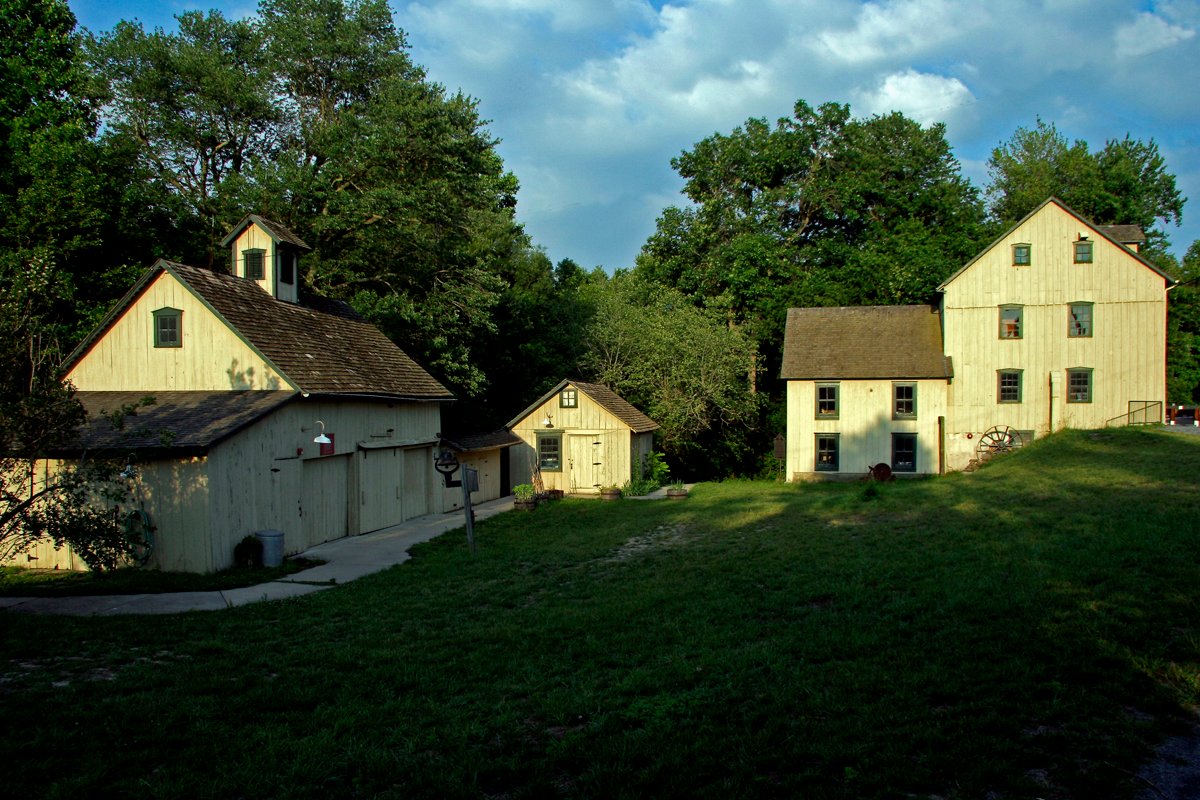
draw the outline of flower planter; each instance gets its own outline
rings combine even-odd
[[[687,498],[688,494],[687,489],[676,489],[672,488],[667,490],[666,495],[667,498],[673,500],[683,500]]]
[[[606,488],[601,489],[600,496],[602,500],[611,501],[621,499],[621,493],[620,489],[614,488]]]
[[[514,509],[519,510],[531,511],[537,507],[537,503],[536,500],[529,500],[525,501],[514,501]]]

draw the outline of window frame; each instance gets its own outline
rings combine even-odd
[[[997,372],[997,404],[1021,404],[1023,400],[1023,369],[999,369]],[[1015,399],[1005,399],[1005,388],[1004,381],[1005,377],[1015,377]]]
[[[1026,267],[1031,266],[1032,260],[1032,243],[1014,243],[1012,246],[1012,265],[1018,267]]]
[[[578,408],[578,390],[572,387],[568,387],[560,391],[559,396],[559,408]]]
[[[1092,338],[1094,327],[1094,303],[1086,301],[1068,303],[1068,338]],[[1079,332],[1080,328],[1079,324],[1076,320],[1076,308],[1087,308],[1087,319],[1086,332]]]
[[[814,472],[840,472],[840,433],[814,433]],[[832,459],[822,462],[822,453],[832,453]],[[822,439],[827,441],[833,446],[822,449]]]
[[[918,434],[914,432],[894,432],[891,436],[891,462],[890,467],[892,472],[913,473],[917,472],[918,446]],[[897,442],[911,442],[911,449],[912,457],[911,464],[902,465],[897,456]]]
[[[1078,264],[1092,264],[1094,260],[1094,243],[1086,239],[1080,239],[1073,242],[1073,263]],[[1081,249],[1086,250],[1086,258],[1081,258]]]
[[[562,445],[563,437],[562,432],[547,433],[539,432],[536,436],[536,453],[539,470],[543,472],[563,472],[563,467]],[[557,463],[551,467],[546,465],[547,456],[551,454],[542,446],[549,441],[554,443],[553,451],[557,458]]]
[[[998,334],[998,338],[1002,340],[1022,340],[1024,331],[1024,316],[1023,312],[1024,306],[1020,304],[1001,304],[998,308],[998,321],[999,327]],[[1006,313],[1010,313],[1016,311],[1016,316],[1015,335],[1006,335]]]
[[[917,386],[916,382],[892,382],[892,419],[918,419]],[[904,399],[900,399],[899,392],[904,389],[911,389],[911,397]],[[908,403],[911,409],[907,411],[901,411],[901,403]]]
[[[153,343],[155,348],[164,348],[169,349],[182,347],[182,310],[169,307],[163,307],[152,312],[153,320]],[[164,337],[163,323],[169,320],[174,320],[174,337]]]
[[[266,250],[263,248],[247,248],[242,251],[242,256],[244,277],[249,280],[260,281],[265,280],[266,274]],[[251,264],[257,264],[258,275],[252,274],[251,269]],[[258,256],[252,261],[251,256]]]
[[[814,398],[815,402],[814,409],[814,418],[823,420],[840,419],[840,384],[836,382],[820,382],[815,384]],[[831,398],[822,398],[822,390],[829,390],[832,394]],[[822,412],[822,404],[832,404],[832,410]]]
[[[1068,404],[1089,404],[1093,402],[1094,390],[1094,368],[1078,367],[1066,370],[1066,399]],[[1082,398],[1076,398],[1076,392],[1072,386],[1074,379],[1079,376],[1086,378],[1086,396]]]

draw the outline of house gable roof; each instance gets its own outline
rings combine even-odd
[[[308,299],[301,305],[274,299],[253,282],[222,273],[161,260],[147,272],[68,359],[63,370],[68,370],[94,345],[155,278],[166,272],[192,292],[205,306],[292,385],[305,394],[355,394],[419,400],[451,400],[454,396],[399,348],[346,304],[322,298]]]
[[[1052,204],[1074,218],[1083,226],[1089,229],[1102,238],[1116,245],[1132,258],[1164,279],[1168,285],[1174,285],[1177,281],[1165,272],[1136,252],[1126,247],[1126,242],[1130,243],[1144,241],[1145,237],[1137,227],[1128,225],[1100,226],[1095,225],[1071,209],[1055,197],[1050,197],[1018,222],[1007,229],[973,258],[939,285],[937,291],[942,292],[951,283],[1007,238],[1018,228]],[[1140,241],[1133,233],[1141,234]],[[1133,238],[1120,238],[1131,235]]]
[[[221,241],[221,247],[227,247],[232,242],[251,224],[256,224],[268,234],[276,244],[285,243],[306,251],[313,249],[298,236],[282,224],[264,218],[256,214],[248,214],[232,228],[230,233]]]
[[[644,433],[656,430],[661,426],[606,386],[565,379],[511,420],[505,427],[512,428],[567,386],[572,386],[585,394],[591,399],[636,433]]]
[[[297,396],[293,391],[245,391],[80,391],[75,394],[87,413],[89,420],[78,429],[75,444],[52,455],[76,455],[82,452],[118,453],[136,450],[142,453],[158,451],[176,456],[201,455],[217,444],[271,413]],[[124,416],[122,428],[114,428],[108,416],[132,405],[134,410]],[[145,406],[138,405],[147,395],[154,398],[154,404]]]
[[[928,305],[807,308],[791,308],[787,316],[780,378],[794,380],[879,379],[948,379],[953,375],[950,359],[943,355],[940,315]]]

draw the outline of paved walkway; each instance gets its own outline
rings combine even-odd
[[[0,597],[0,609],[17,612],[88,616],[107,616],[123,614],[168,614],[202,610],[219,610],[257,602],[295,597],[327,589],[407,561],[412,546],[464,525],[464,512],[459,511],[425,516],[374,533],[343,538],[321,544],[299,555],[326,563],[265,584],[224,591],[44,598],[40,597]],[[512,496],[474,505],[476,521],[513,509]]]

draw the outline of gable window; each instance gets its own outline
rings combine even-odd
[[[1029,266],[1031,263],[1031,244],[1025,243],[1020,243],[1012,245],[1012,262],[1014,266]]]
[[[892,433],[892,457],[891,468],[893,472],[916,472],[917,442],[917,435],[913,433]]]
[[[916,402],[917,388],[915,383],[893,383],[893,419],[915,419],[917,415],[917,406]]]
[[[561,450],[562,434],[537,434],[537,448],[539,468],[543,471],[558,472],[562,470]]]
[[[1067,371],[1067,403],[1092,403],[1092,376],[1093,370],[1089,368],[1076,368]]]
[[[839,434],[823,434],[817,433],[815,437],[816,444],[815,471],[822,471],[835,472],[839,471]]]
[[[1022,339],[1022,321],[1023,307],[1019,305],[1001,305],[999,309],[999,339]]]
[[[816,407],[815,414],[817,418],[826,419],[837,419],[839,414],[839,386],[835,383],[829,384],[816,384]]]
[[[1090,264],[1093,260],[1093,243],[1082,239],[1073,243],[1074,263],[1081,264]]]
[[[998,370],[998,386],[997,399],[999,403],[1022,403],[1022,371],[1011,369]]]
[[[153,312],[154,348],[177,348],[182,346],[182,310],[165,307]]]
[[[1072,338],[1084,338],[1092,336],[1092,314],[1093,304],[1089,302],[1071,303],[1069,309],[1069,319],[1068,336]]]
[[[560,407],[565,408],[577,408],[577,390],[573,388],[566,388],[560,392]]]
[[[243,252],[243,258],[245,277],[252,280],[264,280],[264,265],[265,251],[261,249],[248,249]]]
[[[290,285],[295,282],[295,272],[296,258],[295,254],[289,253],[285,253],[280,256],[280,269],[279,282]]]

